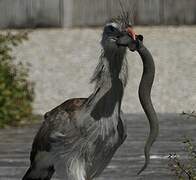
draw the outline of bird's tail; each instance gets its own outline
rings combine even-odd
[[[54,172],[54,170],[53,166],[52,166],[48,168],[43,170],[43,171],[47,171],[48,172],[43,172],[39,175],[40,174],[35,172],[36,170],[31,167],[29,168],[22,179],[23,180],[50,180]]]

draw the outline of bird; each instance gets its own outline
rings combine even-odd
[[[145,163],[139,173],[140,173],[147,167],[150,158],[149,154],[150,148],[158,136],[158,121],[157,116],[152,104],[150,96],[151,89],[154,77],[154,66],[153,59],[149,51],[143,44],[143,36],[135,34],[131,25],[127,24],[126,21],[113,20],[106,23],[103,29],[101,42],[102,50],[99,60],[91,79],[91,83],[95,83],[95,88],[88,98],[75,98],[67,100],[44,115],[44,120],[34,139],[30,156],[31,165],[21,180],[50,180],[55,172],[61,179],[68,180],[92,180],[100,175],[109,163],[117,150],[123,143],[127,136],[127,129],[124,115],[121,109],[121,105],[125,88],[127,83],[128,71],[128,64],[126,56],[127,50],[133,51],[137,51],[140,55],[143,61],[144,69],[139,89],[139,95],[141,103],[148,118],[150,125],[150,132],[145,147]]]

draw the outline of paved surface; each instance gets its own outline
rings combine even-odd
[[[144,142],[148,129],[148,125],[144,115],[138,114],[134,114],[130,115],[127,115],[128,127],[128,137],[125,143],[121,147],[115,155],[111,163],[98,180],[168,180],[175,180],[176,178],[171,174],[167,165],[168,163],[168,157],[169,153],[177,153],[184,159],[182,140],[184,135],[187,135],[196,139],[195,136],[196,124],[196,120],[191,118],[187,119],[185,116],[181,116],[177,114],[159,114],[160,124],[160,135],[152,150],[151,163],[146,171],[140,176],[136,176],[137,171],[141,168],[144,159],[142,155]],[[40,124],[30,126],[26,126],[22,128],[11,128],[0,130],[0,180],[19,180],[22,176],[27,168],[29,164],[29,154],[33,137],[35,134]]]
[[[80,29],[39,29],[32,32],[29,37],[29,41],[17,48],[14,54],[18,60],[31,64],[30,69],[30,78],[36,83],[35,87],[36,95],[34,105],[35,113],[42,114],[63,101],[68,98],[75,97],[86,97],[91,93],[93,86],[89,84],[89,80],[98,62],[101,50],[100,43],[102,30],[100,28],[90,29],[86,28]],[[195,69],[196,65],[196,26],[184,26],[180,27],[136,27],[135,31],[144,35],[144,43],[151,51],[155,61],[156,67],[156,76],[153,91],[152,90],[153,101],[158,112],[175,112],[179,113],[183,110],[192,110],[196,109],[196,73]],[[128,84],[126,88],[123,103],[123,110],[128,113],[142,112],[137,93],[139,83],[142,71],[142,63],[137,53],[128,52],[129,74]]]

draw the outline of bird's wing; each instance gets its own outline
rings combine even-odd
[[[73,119],[74,119],[74,115],[76,111],[80,110],[84,103],[86,102],[87,98],[76,98],[74,99],[70,99],[48,112],[44,115],[44,119],[45,119],[40,128],[34,139],[30,158],[31,159],[31,163],[33,163],[37,155],[37,152],[50,152],[52,148],[57,147],[61,147],[62,149],[62,145],[67,149],[73,144],[73,142],[77,140],[81,135],[80,133],[74,124]],[[58,144],[62,144],[61,145],[58,146]],[[59,151],[60,153],[60,148]]]

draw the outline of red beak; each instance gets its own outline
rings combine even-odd
[[[126,29],[128,33],[133,39],[134,40],[136,40],[136,34],[131,27],[129,27]]]

